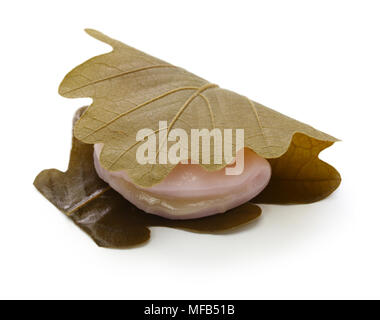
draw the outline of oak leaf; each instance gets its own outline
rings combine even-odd
[[[317,158],[316,152],[306,152],[298,156],[297,163],[289,161],[287,154],[298,134],[308,137],[311,145],[321,143],[327,146],[338,140],[333,137],[253,101],[248,98],[217,86],[181,68],[172,65],[135,49],[94,30],[86,29],[89,35],[112,46],[112,51],[88,60],[68,73],[60,85],[59,92],[62,96],[72,98],[91,97],[94,101],[75,125],[74,133],[76,138],[86,144],[104,143],[100,159],[102,166],[111,171],[125,170],[135,184],[145,187],[149,187],[162,181],[176,164],[150,164],[140,165],[136,159],[136,150],[141,142],[136,141],[136,133],[143,128],[151,128],[155,134],[159,134],[158,121],[168,121],[167,131],[177,128],[183,129],[191,136],[190,129],[233,129],[245,129],[244,145],[263,157],[269,159],[277,159],[270,162],[286,171],[285,176],[290,179],[303,177],[293,169],[301,163],[313,162],[312,168],[308,165],[309,171],[320,171],[326,165]],[[327,188],[318,192],[313,192],[309,200],[319,198],[336,188],[337,184],[321,187],[318,182],[318,188]],[[223,164],[214,164],[212,152],[210,164],[201,164],[206,170],[218,170],[228,164],[223,160]],[[311,172],[308,175],[318,179],[319,175]],[[340,175],[333,169],[334,180]],[[271,188],[279,190],[272,181]],[[288,177],[290,171],[296,176]],[[283,175],[276,173],[273,178]],[[167,142],[169,147],[175,142]]]

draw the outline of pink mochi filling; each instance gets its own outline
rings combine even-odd
[[[103,144],[94,144],[94,160],[95,168],[99,176],[126,199],[145,212],[171,219],[188,219],[199,218],[223,212],[236,207],[250,200],[259,194],[267,185],[271,176],[271,168],[269,162],[251,150],[246,148],[239,151],[237,157],[241,156],[244,151],[244,171],[239,175],[226,175],[224,169],[211,172],[207,171],[198,164],[178,164],[163,181],[149,188],[145,188],[134,184],[125,171],[109,171],[100,165],[99,158]]]

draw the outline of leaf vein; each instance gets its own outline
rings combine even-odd
[[[129,110],[119,114],[119,115],[104,124],[96,129],[92,132],[83,138],[84,139],[85,139],[108,126],[117,120],[149,104],[164,97],[177,92],[185,90],[196,90],[199,88],[195,87],[180,87],[182,88],[177,88],[166,92],[160,95],[146,101]]]
[[[95,84],[109,80],[120,77],[130,74],[148,70],[158,68],[179,68],[177,67],[172,65],[166,64],[163,64],[159,65],[155,65],[142,67],[126,71],[110,76],[96,80],[90,82],[86,84],[69,90],[64,92],[62,92],[62,95],[68,94],[73,92]],[[85,77],[82,75],[81,75],[81,76]]]
[[[259,127],[260,128],[260,132],[263,138],[264,142],[267,147],[269,146],[269,144],[264,133],[264,128],[262,124],[256,107],[253,101],[251,101],[248,97],[247,99],[248,101],[251,106],[256,119]]]

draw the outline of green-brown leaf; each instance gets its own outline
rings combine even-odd
[[[293,136],[292,142],[287,152],[279,158],[273,159],[269,159],[272,169],[272,174],[270,182],[263,192],[251,200],[256,203],[284,204],[307,203],[318,201],[328,196],[340,185],[341,179],[340,175],[336,169],[318,158],[319,153],[326,148],[332,145],[332,142],[326,141],[320,141],[299,133]]]

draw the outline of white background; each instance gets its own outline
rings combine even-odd
[[[193,299],[340,298],[380,298],[380,215],[379,204],[380,10],[378,1],[106,1],[66,1],[2,1],[0,7],[1,43],[1,147],[0,298],[58,298]],[[343,184],[331,197],[316,204],[292,206],[262,206],[263,214],[259,220],[240,231],[225,235],[204,235],[162,228],[152,228],[152,240],[143,247],[130,250],[100,249],[68,219],[40,195],[31,184],[41,169],[54,167],[65,171],[70,147],[71,117],[78,107],[90,103],[90,99],[74,100],[60,97],[57,92],[58,85],[66,73],[84,60],[110,50],[107,46],[87,36],[82,30],[86,27],[95,28],[132,46],[187,69],[223,87],[231,89],[344,140],[324,152],[321,157],[336,167],[342,174]]]

